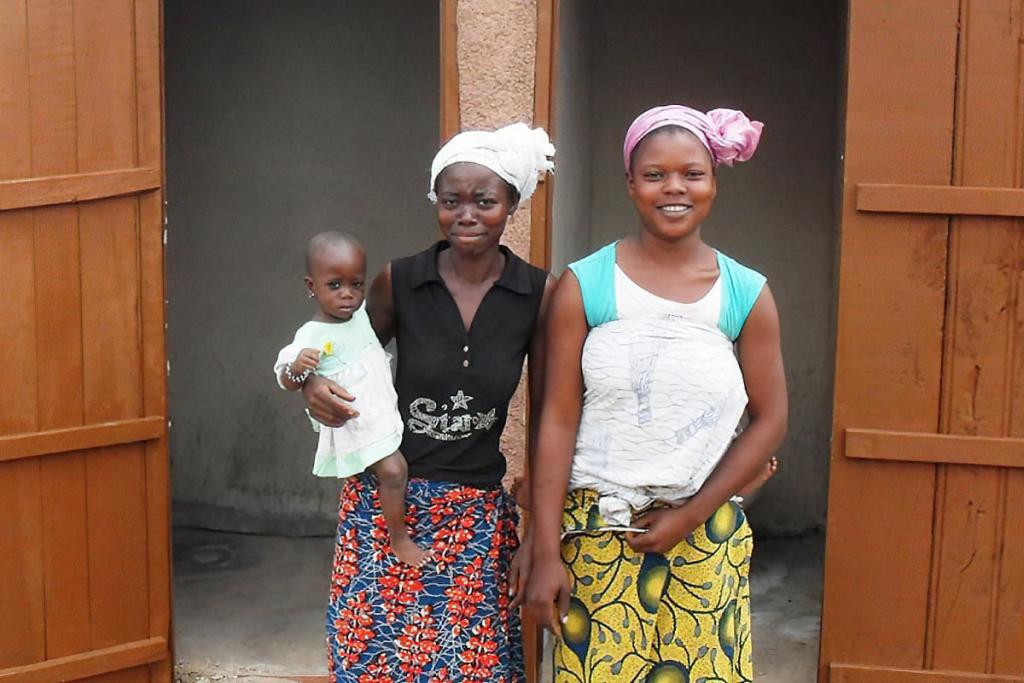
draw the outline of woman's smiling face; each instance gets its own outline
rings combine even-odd
[[[709,214],[716,195],[716,183],[711,155],[696,136],[678,127],[667,127],[653,132],[643,139],[635,149],[632,159],[631,172],[627,179],[628,193],[635,206],[645,229],[660,239],[674,241],[694,234]]]
[[[514,210],[507,183],[492,171],[483,166],[468,162],[459,162],[447,167],[438,177],[436,185],[438,220],[442,233],[454,249],[467,254],[479,254],[497,246],[509,217]]]

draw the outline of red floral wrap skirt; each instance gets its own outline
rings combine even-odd
[[[508,585],[510,561],[518,545],[516,508],[510,496],[501,488],[481,489],[448,482],[411,479],[406,493],[407,521],[414,542],[432,551],[432,559],[420,569],[403,564],[390,552],[389,539],[371,474],[347,479],[340,497],[338,529],[326,621],[331,680],[358,683],[520,682],[525,680],[519,615],[509,608]]]

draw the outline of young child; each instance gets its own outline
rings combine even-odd
[[[429,558],[429,553],[413,542],[405,525],[406,461],[398,450],[402,437],[403,424],[397,408],[397,397],[393,386],[388,357],[378,341],[364,307],[365,252],[357,241],[345,233],[330,231],[315,235],[307,245],[305,282],[309,297],[316,300],[318,307],[312,319],[299,328],[292,343],[281,350],[274,368],[280,387],[290,391],[300,390],[310,373],[315,372],[336,382],[357,398],[355,403],[359,416],[336,428],[318,425],[319,439],[313,470],[314,475],[324,477],[348,477],[369,469],[377,477],[380,506],[389,532],[392,551],[404,563],[419,567]]]

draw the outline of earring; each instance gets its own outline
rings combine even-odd
[[[308,298],[312,299],[315,296],[313,291],[309,291],[308,294]]]

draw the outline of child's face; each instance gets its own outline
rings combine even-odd
[[[334,320],[347,321],[362,304],[365,296],[365,255],[361,250],[350,244],[328,244],[319,249],[310,261],[310,273],[305,279],[308,291],[313,295],[319,305],[321,314],[317,318],[327,322]]]
[[[695,136],[677,129],[654,133],[640,142],[633,159],[632,172],[628,179],[628,191],[645,229],[657,237],[671,241],[693,234],[709,214],[716,195],[716,183],[710,153]]]

